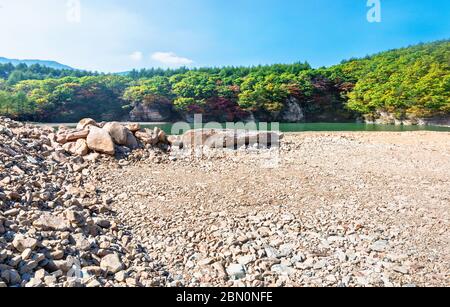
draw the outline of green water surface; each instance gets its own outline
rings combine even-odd
[[[279,123],[279,130],[282,132],[339,132],[357,131],[378,132],[395,132],[418,131],[433,131],[450,132],[450,127],[430,126],[425,126],[381,125],[369,124],[347,123]],[[142,127],[152,129],[155,127],[159,127],[169,134],[181,134],[177,131],[172,131],[173,125],[171,122],[166,124],[146,124]],[[272,127],[277,130],[275,126],[268,125],[267,128],[258,124],[258,129],[268,130],[272,130]],[[226,124],[221,124],[223,128],[226,128]],[[194,128],[193,124],[189,127]]]

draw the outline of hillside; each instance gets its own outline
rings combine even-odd
[[[353,59],[328,68],[312,69],[308,63],[280,64],[270,66],[206,68],[166,70],[156,69],[133,71],[126,75],[100,75],[74,71],[30,71],[31,67],[25,72],[10,71],[5,73],[5,65],[0,67],[0,96],[0,113],[14,118],[41,121],[75,121],[83,117],[91,117],[99,121],[120,120],[153,121],[192,120],[193,113],[202,113],[206,120],[233,121],[253,119],[264,121],[297,122],[353,121],[363,117],[368,121],[387,123],[402,122],[406,124],[416,124],[422,118],[450,118],[450,41],[446,40],[388,51],[360,59]]]
[[[10,63],[14,65],[24,64],[28,66],[39,64],[39,65],[55,69],[68,70],[72,70],[73,68],[69,66],[62,64],[59,63],[55,61],[35,60],[26,60],[10,59],[2,57],[0,57],[0,64],[5,64]]]

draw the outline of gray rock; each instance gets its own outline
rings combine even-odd
[[[378,252],[382,252],[386,251],[386,250],[388,246],[388,241],[384,240],[380,240],[371,245],[371,250]]]
[[[231,265],[227,267],[226,271],[228,275],[231,279],[236,280],[244,278],[246,275],[246,271],[244,266],[240,264],[231,264]]]
[[[289,276],[295,273],[295,269],[294,269],[291,267],[281,264],[276,264],[272,266],[271,269],[273,271],[280,275],[284,275]]]
[[[48,213],[43,213],[38,219],[33,222],[33,226],[34,226],[39,229],[46,231],[66,231],[71,229],[71,227],[69,221],[62,217],[53,215]]]
[[[107,272],[111,274],[115,274],[123,269],[123,264],[118,254],[114,253],[115,254],[106,255],[106,256],[102,258],[100,265],[101,268]]]
[[[34,250],[38,243],[38,240],[37,240],[33,238],[26,237],[22,235],[18,234],[20,235],[16,235],[12,243],[15,249],[22,253],[23,252],[28,249]]]

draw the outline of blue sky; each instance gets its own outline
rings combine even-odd
[[[130,0],[0,0],[0,56],[15,58],[50,59],[78,68],[110,72],[125,71],[132,68],[153,67],[248,65],[307,61],[316,67],[332,65],[351,57],[359,57],[389,49],[446,38],[450,38],[450,0],[381,0],[381,23],[371,23],[367,22],[367,0]],[[80,3],[79,20],[76,8]]]

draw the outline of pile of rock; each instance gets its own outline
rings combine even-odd
[[[146,147],[157,147],[167,150],[170,145],[167,135],[161,129],[156,128],[152,131],[148,129],[141,129],[140,125],[135,123],[124,125],[117,122],[99,123],[92,119],[83,119],[78,124],[76,129],[69,129],[63,126],[58,131],[58,133],[50,136],[53,147],[61,146],[65,152],[78,156],[85,156],[91,153],[97,153],[110,155],[114,155],[118,152],[133,150]]]
[[[22,124],[0,116],[0,287],[11,286],[19,287],[52,286],[114,286],[139,285],[139,280],[150,280],[141,276],[147,274],[144,268],[149,266],[149,260],[138,244],[133,243],[132,236],[112,214],[111,207],[112,198],[98,190],[92,174],[99,164],[110,169],[118,166],[117,162],[104,159],[95,163],[87,163],[89,155],[99,155],[95,152],[113,154],[118,147],[117,143],[140,146],[147,143],[139,139],[140,134],[153,140],[153,134],[140,131],[138,126],[132,124],[126,129],[121,129],[117,124],[108,124],[102,128],[92,122],[81,128],[74,130],[61,129],[56,135],[52,128],[38,127]],[[73,151],[73,155],[65,154],[66,150]],[[157,144],[165,140],[159,137]],[[112,146],[111,138],[116,142]]]
[[[170,136],[170,140],[173,145],[177,145],[183,148],[189,148],[201,146],[218,149],[223,148],[235,148],[259,146],[265,148],[275,146],[279,146],[281,140],[283,139],[284,135],[280,133],[271,131],[256,131],[233,129],[196,129],[188,131],[179,137]]]
[[[114,193],[100,190],[97,185],[107,177],[98,175],[100,168],[107,172],[127,165],[131,162],[144,160],[150,163],[160,163],[170,158],[162,153],[176,145],[190,147],[190,137],[199,135],[198,131],[190,132],[179,138],[169,137],[159,127],[153,130],[143,129],[137,124],[97,123],[91,119],[83,119],[74,130],[62,126],[55,132],[54,128],[28,125],[0,117],[0,287],[79,286],[97,287],[102,286],[153,286],[157,272],[162,266],[145,249],[112,210],[113,201],[129,197],[118,190]],[[261,134],[238,134],[228,131],[202,131],[208,136],[202,145],[221,147],[224,137],[233,139],[234,144],[260,143],[263,138]]]

